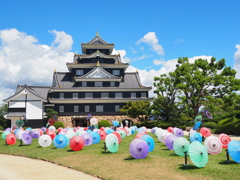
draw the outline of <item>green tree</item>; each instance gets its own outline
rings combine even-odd
[[[130,101],[126,103],[126,105],[122,108],[120,110],[121,113],[129,116],[133,118],[138,118],[139,121],[144,121],[148,120],[149,117],[151,112],[150,103],[150,101],[142,101],[130,102]]]
[[[218,61],[212,57],[209,63],[206,59],[197,59],[194,63],[190,63],[188,58],[187,57],[183,58],[179,58],[176,70],[169,75],[176,77],[174,85],[177,89],[181,91],[182,96],[179,97],[183,103],[191,108],[193,112],[193,119],[198,115],[199,107],[202,105],[206,105],[208,99],[215,98],[222,98],[226,95],[233,93],[235,91],[239,90],[240,86],[240,80],[235,78],[236,71],[229,67],[225,67],[225,58]]]
[[[7,104],[3,104],[2,106],[1,104],[0,111],[0,126],[4,128],[4,130],[7,126],[7,122],[8,120],[4,118],[4,115],[7,114],[8,110],[8,105]]]
[[[48,117],[48,119],[53,119],[54,116],[58,117],[58,112],[50,108],[48,109],[46,109],[46,114],[44,115]]]

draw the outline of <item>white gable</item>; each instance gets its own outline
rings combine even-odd
[[[111,78],[111,76],[105,72],[99,67],[97,67],[92,73],[87,76],[87,78]]]

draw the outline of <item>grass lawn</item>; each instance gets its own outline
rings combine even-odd
[[[20,142],[19,141],[14,145],[4,146],[5,140],[1,138],[0,141],[0,153],[5,154],[11,154],[25,156],[38,159],[42,159],[60,164],[64,166],[68,166],[88,173],[93,175],[102,177],[104,179],[117,180],[140,179],[176,179],[180,180],[193,179],[195,180],[200,179],[224,179],[233,180],[238,179],[239,173],[240,165],[232,161],[230,162],[226,162],[225,148],[219,155],[209,155],[209,161],[204,168],[198,168],[191,163],[189,157],[188,160],[189,166],[184,166],[184,158],[176,155],[173,151],[168,150],[164,144],[160,143],[154,134],[148,133],[155,139],[155,149],[148,154],[147,158],[138,160],[131,157],[129,150],[129,146],[136,134],[129,136],[122,140],[117,153],[103,153],[103,145],[104,141],[102,141],[98,144],[94,144],[90,146],[86,146],[80,151],[72,151],[70,147],[68,146],[62,149],[56,149],[53,144],[49,147],[45,148],[40,147],[37,140],[33,138],[33,143],[30,145],[19,146]]]

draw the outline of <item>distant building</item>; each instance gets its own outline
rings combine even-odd
[[[27,120],[26,126],[35,127],[40,127],[44,126],[44,115],[47,108],[51,108],[59,112],[59,121],[62,121],[65,125],[70,127],[79,126],[89,126],[89,121],[85,119],[90,114],[100,120],[104,119],[109,120],[117,120],[132,119],[126,116],[122,115],[119,111],[128,101],[151,100],[147,94],[151,87],[142,86],[138,72],[125,72],[130,63],[123,63],[121,60],[120,54],[115,55],[111,55],[115,44],[109,44],[97,35],[89,42],[81,44],[82,48],[82,54],[74,54],[73,61],[74,62],[66,64],[69,72],[60,72],[54,71],[53,76],[53,82],[51,87],[19,85],[14,95],[4,100],[5,103],[8,103],[8,111],[7,118],[11,120],[11,126],[13,126],[18,119],[25,115]]]

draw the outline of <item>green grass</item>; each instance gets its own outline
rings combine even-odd
[[[31,158],[42,159],[66,166],[74,168],[105,179],[117,180],[136,179],[195,179],[235,179],[238,177],[240,164],[233,162],[226,162],[225,149],[218,155],[209,155],[209,163],[203,168],[198,168],[192,164],[188,157],[189,166],[184,166],[184,158],[176,155],[173,151],[168,150],[165,145],[159,142],[155,135],[148,133],[155,139],[155,149],[148,154],[147,158],[138,160],[131,157],[129,150],[129,146],[136,134],[129,136],[122,140],[117,153],[103,153],[103,145],[104,141],[102,141],[98,144],[94,144],[91,146],[86,146],[80,151],[72,151],[70,147],[68,146],[62,149],[56,149],[53,144],[49,147],[45,148],[40,147],[36,138],[31,145],[19,146],[20,142],[19,141],[14,145],[4,146],[5,140],[0,139],[0,153],[5,154],[11,154],[30,157]]]

